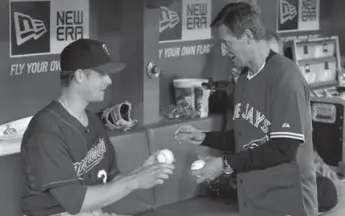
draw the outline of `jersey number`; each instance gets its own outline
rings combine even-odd
[[[97,177],[100,179],[102,179],[102,181],[105,185],[107,182],[107,172],[104,170],[100,170],[98,173]]]

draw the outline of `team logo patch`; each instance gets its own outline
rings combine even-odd
[[[289,123],[285,123],[280,127],[285,128],[290,128],[290,124]]]
[[[103,50],[108,54],[106,55],[110,55],[108,50],[105,44],[102,45]]]
[[[269,138],[266,134],[265,136],[259,139],[253,140],[246,144],[242,146],[243,151],[244,150],[253,149],[269,141]]]

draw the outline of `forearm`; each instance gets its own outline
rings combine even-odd
[[[137,186],[132,176],[132,175],[125,176],[121,175],[117,175],[113,180],[106,184],[102,185],[89,186],[83,185],[73,184],[54,188],[50,189],[50,193],[54,196],[61,206],[70,214],[77,214],[81,212],[88,212],[100,209],[109,205],[121,199],[136,189]]]
[[[108,184],[88,187],[85,196],[80,212],[86,212],[98,209],[100,209],[120,200],[129,194],[138,187],[133,179],[132,175],[125,176],[123,175],[118,175],[110,182]]]
[[[203,146],[205,146],[216,149],[226,152],[233,152],[235,151],[234,146],[235,146],[234,135],[234,131],[232,130],[228,130],[230,131],[222,131],[208,132],[204,133],[206,134],[205,138],[201,144]]]
[[[282,139],[277,138],[270,141],[253,149],[246,150],[232,155],[227,155],[226,159],[231,167],[237,172],[247,172],[252,170],[261,169],[265,169],[271,167],[294,160],[295,160],[298,148],[301,143],[297,140],[280,138]]]

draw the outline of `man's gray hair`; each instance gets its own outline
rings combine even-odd
[[[246,30],[250,30],[253,35],[255,40],[259,40],[266,39],[266,31],[265,27],[263,23],[259,17],[260,16],[259,12],[258,7],[255,7],[251,4],[244,2],[239,2],[235,3],[230,3],[224,6],[224,7],[217,15],[215,19],[211,22],[211,27],[218,27],[223,24],[230,29],[232,33],[238,38],[242,37]]]

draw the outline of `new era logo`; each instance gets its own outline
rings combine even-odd
[[[21,1],[10,1],[10,57],[18,57],[41,54],[50,53],[50,11],[50,1]]]
[[[282,126],[282,128],[290,128],[290,124],[288,123],[284,123]]]
[[[15,31],[16,39],[16,43],[18,46],[32,39],[36,40],[46,33],[47,31],[46,27],[43,21],[36,19],[34,19],[28,15],[19,12],[13,12]]]
[[[286,0],[281,0],[280,3],[280,23],[282,24],[289,20],[293,20],[297,15],[297,10],[295,6],[291,4]]]
[[[169,28],[171,29],[175,27],[180,21],[180,19],[178,13],[174,11],[170,10],[166,7],[161,7],[160,17],[159,24],[159,33],[163,32],[164,31]]]

